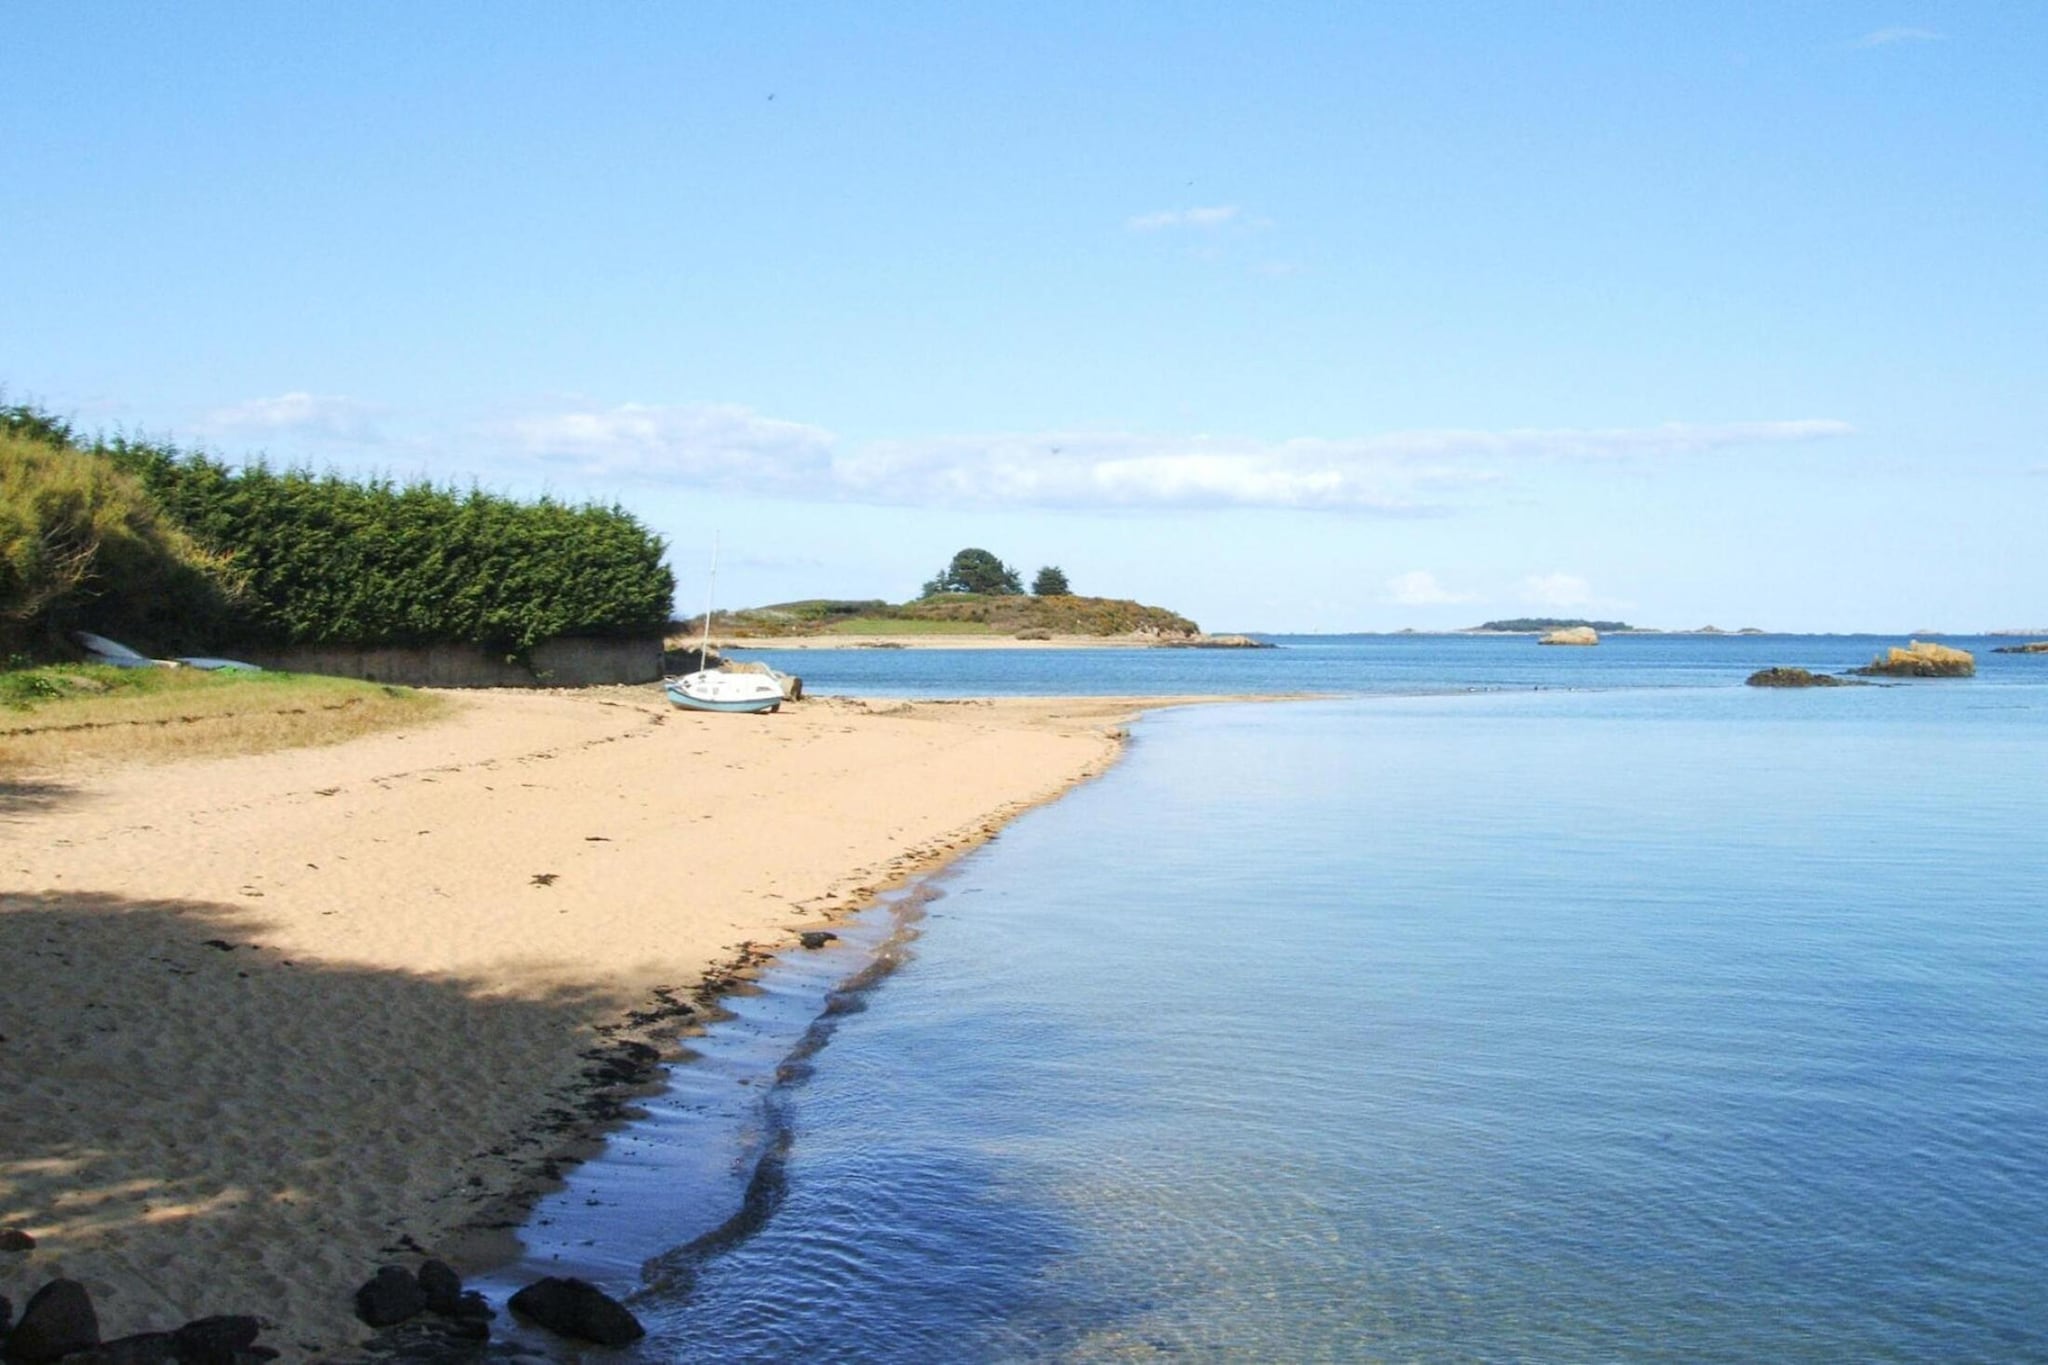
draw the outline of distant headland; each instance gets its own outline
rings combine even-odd
[[[1637,626],[1626,622],[1576,618],[1528,617],[1495,620],[1465,629],[1462,633],[1494,633],[1539,634],[1572,629],[1591,629],[1601,634],[1628,633],[1642,634],[1759,635],[1768,633],[1757,627],[1744,627],[1732,632],[1713,625],[1706,625],[1690,630],[1668,630],[1657,627]]]

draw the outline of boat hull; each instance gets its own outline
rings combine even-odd
[[[665,685],[666,695],[672,704],[682,709],[735,713],[762,713],[776,711],[785,699],[779,684],[764,676],[749,674],[726,674],[713,671],[704,671],[668,681]]]

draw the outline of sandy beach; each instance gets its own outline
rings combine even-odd
[[[472,1269],[494,1260],[555,1159],[586,1149],[605,1116],[606,1049],[637,1038],[665,1045],[705,1011],[722,979],[990,836],[1005,819],[1100,771],[1115,758],[1129,700],[944,702],[812,700],[765,717],[682,714],[647,689],[456,694],[451,718],[414,730],[265,755],[11,777],[0,783],[0,1042],[0,1227],[27,1230],[37,1248],[0,1255],[0,1291],[16,1302],[59,1273],[88,1284],[108,1338],[221,1312],[259,1312],[279,1325],[264,1338],[294,1360],[343,1349],[367,1333],[350,1315],[350,1294],[380,1262],[437,1254]]]

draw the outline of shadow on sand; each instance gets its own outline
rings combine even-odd
[[[65,783],[49,780],[0,778],[0,819],[51,811],[79,796],[77,789]]]
[[[243,1285],[276,1283],[340,1307],[380,1259],[435,1247],[436,1232],[506,1220],[552,1179],[552,1157],[591,1127],[587,1054],[609,1003],[587,991],[537,988],[511,995],[476,981],[293,960],[268,942],[276,920],[250,908],[192,901],[138,901],[94,893],[0,894],[0,1225],[33,1229],[41,1244],[33,1254],[0,1257],[0,1290],[18,1303],[60,1263],[65,1273],[112,1286],[102,1316],[140,1315],[164,1326],[171,1315],[275,1310],[270,1302],[182,1301],[178,1283],[210,1283],[230,1297]]]

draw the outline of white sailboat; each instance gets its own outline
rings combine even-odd
[[[784,701],[783,687],[775,677],[753,673],[731,673],[718,669],[705,668],[665,682],[665,692],[672,704],[682,709],[748,713],[774,712]],[[718,545],[715,539],[700,655],[700,664],[708,658],[718,552]]]

